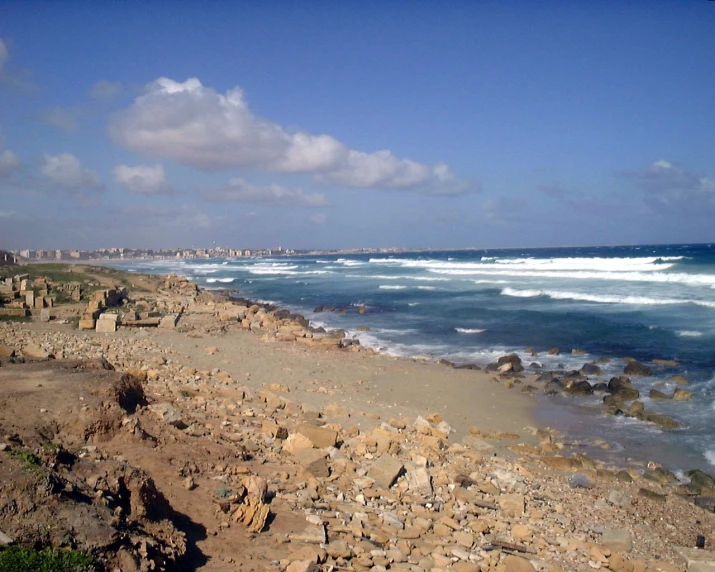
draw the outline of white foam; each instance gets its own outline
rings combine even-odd
[[[715,301],[709,301],[690,299],[664,298],[656,298],[644,296],[626,296],[590,294],[566,291],[529,289],[519,290],[509,287],[502,289],[501,294],[506,296],[532,298],[533,297],[546,297],[557,300],[569,300],[608,304],[651,305],[673,305],[692,304],[715,309]]]
[[[704,455],[706,459],[711,465],[715,466],[715,452],[714,448],[709,450],[704,451]]]
[[[480,262],[465,262],[443,261],[431,259],[413,259],[373,258],[369,259],[369,263],[396,265],[405,267],[433,269],[474,270],[502,269],[506,267],[528,270],[553,270],[569,271],[578,270],[623,272],[644,271],[660,272],[673,266],[672,262],[683,259],[683,257],[636,257],[616,258],[582,257],[560,258],[495,258],[483,257]]]
[[[680,330],[676,332],[679,336],[684,337],[700,337],[704,335],[704,333],[699,331],[689,330]]]
[[[217,282],[226,283],[231,283],[236,279],[232,278],[210,278],[206,279],[207,284],[208,283],[213,283]]]
[[[381,285],[377,288],[381,289],[392,290],[402,290],[407,288],[407,286],[397,285]]]
[[[555,278],[563,280],[573,279],[582,280],[604,280],[613,281],[646,282],[685,284],[696,286],[702,286],[715,287],[715,275],[709,274],[694,275],[682,273],[636,272],[622,272],[574,271],[550,271],[514,269],[510,270],[494,270],[483,267],[471,269],[451,269],[427,268],[427,272],[445,275],[462,276],[508,276],[522,278]]]
[[[459,333],[466,334],[478,334],[483,332],[487,330],[482,329],[470,328],[455,328],[455,331]]]
[[[438,289],[434,286],[417,286],[417,289],[422,290],[426,290],[431,291],[436,290]]]

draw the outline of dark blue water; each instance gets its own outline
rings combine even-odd
[[[275,302],[301,312],[317,324],[348,329],[365,344],[400,357],[420,354],[462,362],[488,363],[505,352],[518,351],[527,362],[537,361],[547,368],[561,366],[577,368],[601,355],[616,358],[606,368],[603,379],[622,372],[625,355],[647,362],[655,358],[677,360],[677,368],[655,368],[655,376],[637,382],[645,392],[654,385],[666,393],[676,386],[667,379],[675,373],[685,375],[696,398],[690,402],[654,402],[644,399],[647,408],[670,414],[687,425],[684,429],[666,433],[648,424],[633,421],[593,419],[584,424],[569,420],[569,431],[582,437],[594,434],[594,422],[600,436],[657,453],[665,444],[671,449],[667,461],[672,465],[711,468],[715,463],[715,408],[715,248],[711,245],[648,245],[640,246],[450,251],[392,254],[152,261],[129,263],[131,267],[143,272],[176,272],[188,276],[207,288],[231,288],[246,297]],[[545,351],[557,345],[563,353],[559,357],[546,356]],[[320,305],[333,307],[344,312],[312,312]],[[595,412],[598,398],[580,402]],[[570,356],[572,348],[587,352],[585,356]],[[538,352],[536,359],[527,354],[526,347]],[[357,332],[358,325],[370,327],[370,332]],[[365,315],[358,312],[360,305],[366,308]]]

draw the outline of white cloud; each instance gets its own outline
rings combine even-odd
[[[0,152],[0,177],[4,177],[8,176],[12,173],[19,168],[19,160],[13,152],[9,150],[4,151]]]
[[[63,153],[56,155],[44,154],[44,164],[40,167],[40,172],[52,183],[59,186],[64,190],[71,191],[101,190],[102,186],[96,174],[92,171],[83,167],[77,158],[71,154],[67,153]]]
[[[124,88],[120,82],[112,82],[105,80],[101,80],[92,85],[89,92],[90,98],[104,100],[111,99],[121,94]]]
[[[232,178],[228,185],[219,191],[209,192],[204,194],[205,199],[212,202],[235,202],[261,204],[267,206],[318,207],[327,205],[326,197],[319,193],[305,193],[300,189],[289,189],[278,185],[258,186],[239,178]]]
[[[124,164],[115,166],[112,171],[115,181],[132,193],[153,195],[151,194],[168,194],[172,192],[172,188],[166,178],[163,165],[157,164],[152,166],[148,165],[139,165],[132,167]]]
[[[241,89],[236,87],[222,95],[193,77],[182,83],[166,78],[160,78],[148,86],[147,93],[137,98],[131,107],[115,115],[110,130],[114,140],[131,150],[171,160],[203,170],[214,170],[239,167],[250,167],[270,172],[293,173],[312,173],[319,182],[361,188],[374,187],[417,190],[431,194],[454,195],[480,191],[477,184],[456,179],[445,164],[428,165],[397,157],[389,150],[368,153],[351,149],[330,135],[314,135],[304,131],[293,132],[276,123],[258,116],[251,111]]]
[[[663,159],[654,162],[647,167],[636,171],[622,171],[622,175],[634,181],[637,186],[645,192],[645,197],[651,204],[677,210],[696,210],[702,207],[715,208],[715,179],[699,176]]]

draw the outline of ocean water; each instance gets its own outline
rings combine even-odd
[[[604,356],[613,358],[600,377],[590,376],[592,383],[622,373],[625,355],[647,362],[656,358],[677,360],[678,367],[654,367],[654,377],[635,379],[647,409],[667,413],[685,424],[681,430],[663,431],[648,423],[600,415],[601,397],[544,399],[540,410],[544,420],[582,442],[598,436],[614,444],[614,448],[599,454],[613,461],[629,458],[659,460],[674,469],[701,468],[713,473],[715,466],[715,245],[645,245],[639,246],[449,251],[390,254],[138,261],[122,263],[121,268],[142,272],[183,274],[209,289],[230,289],[247,298],[280,304],[309,318],[314,324],[346,329],[363,344],[395,356],[428,355],[457,362],[486,365],[505,353],[517,351],[527,365],[534,362],[546,369],[578,369],[585,363]],[[653,386],[667,393],[677,387],[667,379],[677,373],[689,378],[694,400],[686,402],[652,401],[646,396]],[[554,346],[561,348],[560,356],[548,356],[545,351]],[[335,307],[336,311],[313,312],[320,306]],[[583,350],[587,355],[571,355],[571,349]],[[359,326],[369,327],[369,332],[358,331]],[[532,347],[537,356],[526,353]]]

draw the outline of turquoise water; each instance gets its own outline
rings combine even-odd
[[[640,450],[664,458],[673,468],[697,466],[712,471],[715,466],[715,307],[715,248],[711,245],[646,245],[613,247],[447,251],[380,255],[306,256],[125,262],[122,267],[144,272],[174,272],[188,276],[207,289],[234,289],[240,296],[279,304],[304,314],[315,324],[347,329],[364,344],[396,356],[424,355],[485,365],[506,352],[518,351],[527,364],[535,360],[547,369],[561,365],[575,369],[600,356],[619,358],[630,356],[646,362],[655,358],[678,360],[678,368],[656,368],[654,376],[636,382],[642,393],[655,385],[667,393],[676,387],[666,379],[677,372],[687,377],[695,397],[691,402],[662,402],[643,399],[647,408],[667,413],[686,424],[682,430],[664,432],[649,424],[588,414],[597,411],[599,396],[569,402],[580,405],[549,421],[560,422],[578,439],[597,435],[621,445],[609,454],[626,456]],[[623,361],[615,358],[594,381],[622,373]],[[562,355],[555,357],[544,354],[551,346],[561,347]],[[321,305],[341,311],[312,312]],[[535,359],[524,352],[528,346],[540,354]],[[570,356],[573,348],[585,351],[585,356]],[[370,332],[358,332],[358,326],[369,326]],[[363,315],[357,311],[363,304],[368,311]],[[555,408],[546,407],[551,417]]]

